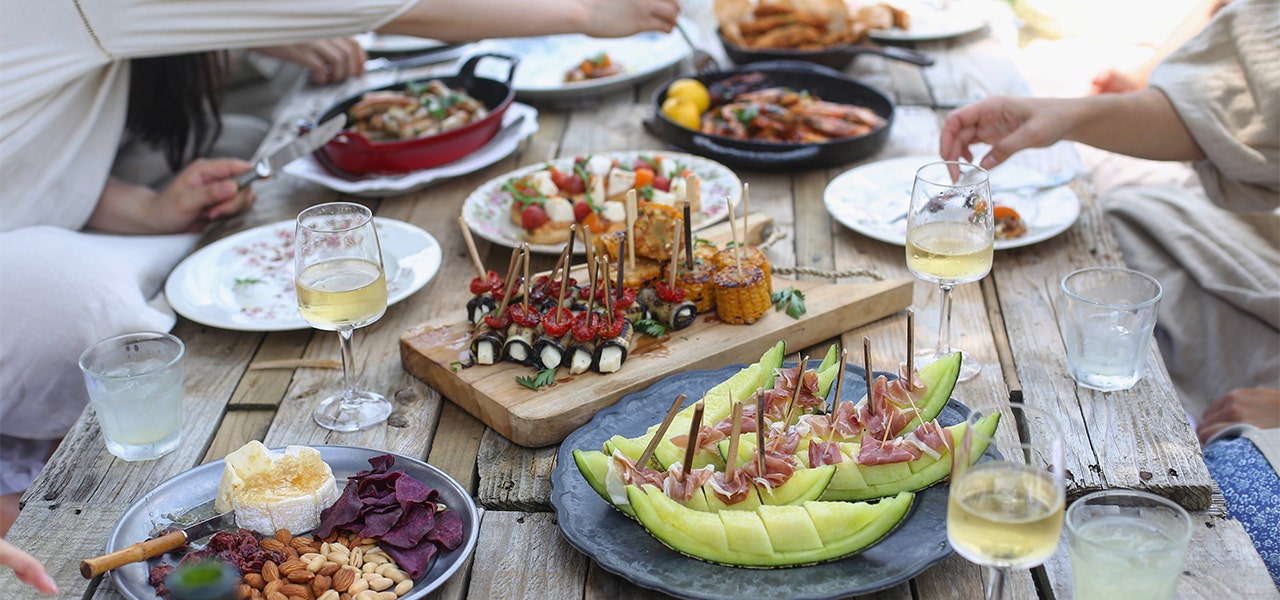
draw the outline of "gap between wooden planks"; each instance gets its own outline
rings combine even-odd
[[[774,278],[774,289],[793,287],[805,293],[807,313],[798,320],[772,309],[753,325],[736,326],[723,324],[711,314],[702,314],[692,326],[657,340],[639,334],[630,355],[620,372],[604,375],[592,373],[571,376],[561,369],[554,385],[533,391],[516,382],[516,377],[534,375],[534,368],[511,363],[461,368],[468,360],[472,328],[461,309],[450,315],[410,329],[400,336],[402,365],[410,373],[443,393],[447,398],[513,442],[532,448],[558,443],[601,409],[611,405],[625,394],[641,391],[664,376],[688,370],[718,368],[728,364],[753,362],[778,340],[785,340],[789,349],[801,349],[900,311],[911,304],[914,280],[906,279],[858,284],[835,284]]]

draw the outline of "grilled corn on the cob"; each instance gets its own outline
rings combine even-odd
[[[748,266],[744,263],[740,269],[736,264],[718,270],[714,276],[715,298],[717,315],[722,322],[732,324],[750,324],[765,314],[771,305],[770,292],[765,283],[764,273],[759,267]]]
[[[716,269],[711,263],[699,260],[695,262],[693,270],[682,272],[676,281],[676,286],[685,292],[687,300],[693,302],[699,313],[707,312],[715,307],[715,294],[713,280]]]
[[[750,266],[757,267],[762,271],[766,293],[772,293],[771,268],[767,255],[757,247],[746,245],[740,246],[741,254],[741,263],[743,267]],[[727,246],[717,252],[714,258],[714,262],[717,270],[721,270],[737,264],[738,259],[735,255],[735,247]]]

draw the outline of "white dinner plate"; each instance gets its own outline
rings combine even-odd
[[[906,11],[910,16],[909,29],[872,29],[868,34],[873,40],[885,42],[911,42],[939,40],[962,36],[982,29],[986,24],[985,17],[968,3],[954,0],[939,6],[937,0],[894,0],[893,4],[898,8]]]
[[[294,284],[293,245],[296,221],[288,220],[243,231],[205,246],[186,258],[172,271],[165,285],[166,298],[175,311],[190,320],[210,326],[239,331],[285,331],[311,328],[298,311]],[[375,217],[387,277],[388,305],[395,304],[423,287],[437,272],[442,260],[442,250],[436,239],[420,228],[401,221]]]
[[[468,196],[463,205],[463,216],[470,229],[482,238],[501,245],[514,248],[524,243],[522,229],[510,219],[511,195],[501,189],[505,183],[551,165],[561,170],[570,171],[575,158],[569,157],[527,166],[504,174],[486,182]],[[741,198],[741,181],[728,167],[706,158],[682,153],[662,151],[624,151],[597,154],[631,164],[639,156],[659,156],[676,161],[690,169],[701,181],[702,210],[692,215],[692,229],[696,231],[727,218],[729,202],[737,206]],[[530,244],[530,251],[541,253],[560,253],[564,245]],[[581,244],[575,244],[575,253],[584,252]]]
[[[311,155],[292,161],[283,168],[285,172],[342,193],[363,197],[384,197],[402,195],[436,184],[448,179],[471,173],[486,167],[508,156],[516,150],[521,142],[539,129],[537,110],[530,106],[517,102],[511,104],[503,116],[503,126],[508,125],[523,117],[523,120],[511,134],[491,141],[478,149],[457,160],[434,168],[419,170],[397,175],[369,175],[352,179],[338,177],[328,171]]]
[[[911,156],[874,162],[850,169],[831,180],[824,193],[824,201],[827,211],[843,225],[867,237],[898,245],[905,245],[907,219],[896,219],[908,210],[915,172],[925,164],[940,160],[935,156]],[[1078,218],[1080,211],[1080,199],[1069,187],[1061,186],[1031,194],[993,193],[994,200],[1016,210],[1027,225],[1027,233],[1017,238],[995,240],[995,250],[1021,247],[1047,240],[1067,230]],[[1046,175],[1032,169],[1007,163],[994,168],[990,174],[992,186],[1003,187],[1034,184],[1046,180]]]
[[[658,74],[661,70],[677,63],[689,53],[689,46],[675,33],[648,32],[624,38],[601,39],[578,34],[489,40],[476,44],[470,53],[496,52],[521,57],[512,82],[519,98],[538,100],[577,99],[605,94],[630,86]],[[565,83],[564,75],[583,61],[602,52],[607,53],[613,63],[622,65],[623,71],[617,75],[578,82]]]
[[[365,33],[355,36],[357,41],[370,54],[389,53],[398,53],[421,52],[432,50],[437,50],[454,45],[437,39],[417,37],[413,36],[392,34]]]

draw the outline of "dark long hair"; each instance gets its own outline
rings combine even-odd
[[[126,131],[138,139],[161,149],[171,170],[177,172],[188,162],[209,149],[221,132],[220,107],[227,61],[225,51],[133,59],[126,125]]]

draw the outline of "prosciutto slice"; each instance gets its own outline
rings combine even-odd
[[[715,452],[720,441],[727,439],[732,430],[732,418],[731,415],[712,425],[702,427],[699,436],[699,448]],[[740,430],[741,434],[756,432],[755,406],[744,406]],[[679,434],[668,439],[679,448],[686,448],[689,438],[688,434]]]
[[[904,442],[918,447],[922,452],[936,459],[941,457],[942,453],[946,452],[954,445],[950,431],[940,426],[936,419],[920,426],[916,429],[904,436]]]
[[[741,470],[737,470],[735,479],[731,482],[727,480],[727,474],[720,472],[714,473],[710,482],[710,486],[714,494],[719,500],[727,505],[732,505],[742,502],[754,489],[752,479]]]
[[[685,476],[683,466],[679,462],[670,466],[662,489],[667,496],[682,504],[686,504],[697,490],[712,479],[714,472],[713,467],[709,465],[705,467],[691,470]]]
[[[836,414],[806,415],[801,418],[802,422],[807,425],[815,436],[825,439],[835,439],[839,441],[856,441],[864,428],[858,417],[858,408],[853,402],[843,402],[838,406]]]
[[[765,487],[770,490],[785,483],[794,473],[796,467],[794,457],[789,454],[784,455],[771,453],[767,451],[764,454],[764,473],[759,472],[755,455],[743,466],[742,471],[757,484]]]
[[[878,438],[864,435],[862,441],[857,463],[865,465],[874,465],[906,462],[918,458],[922,455],[922,451],[914,445],[904,443],[902,439],[893,439],[883,442]]]
[[[832,464],[840,464],[843,460],[843,456],[840,451],[840,447],[838,442],[825,442],[813,440],[809,443],[808,452],[808,463],[811,468],[815,468]]]

